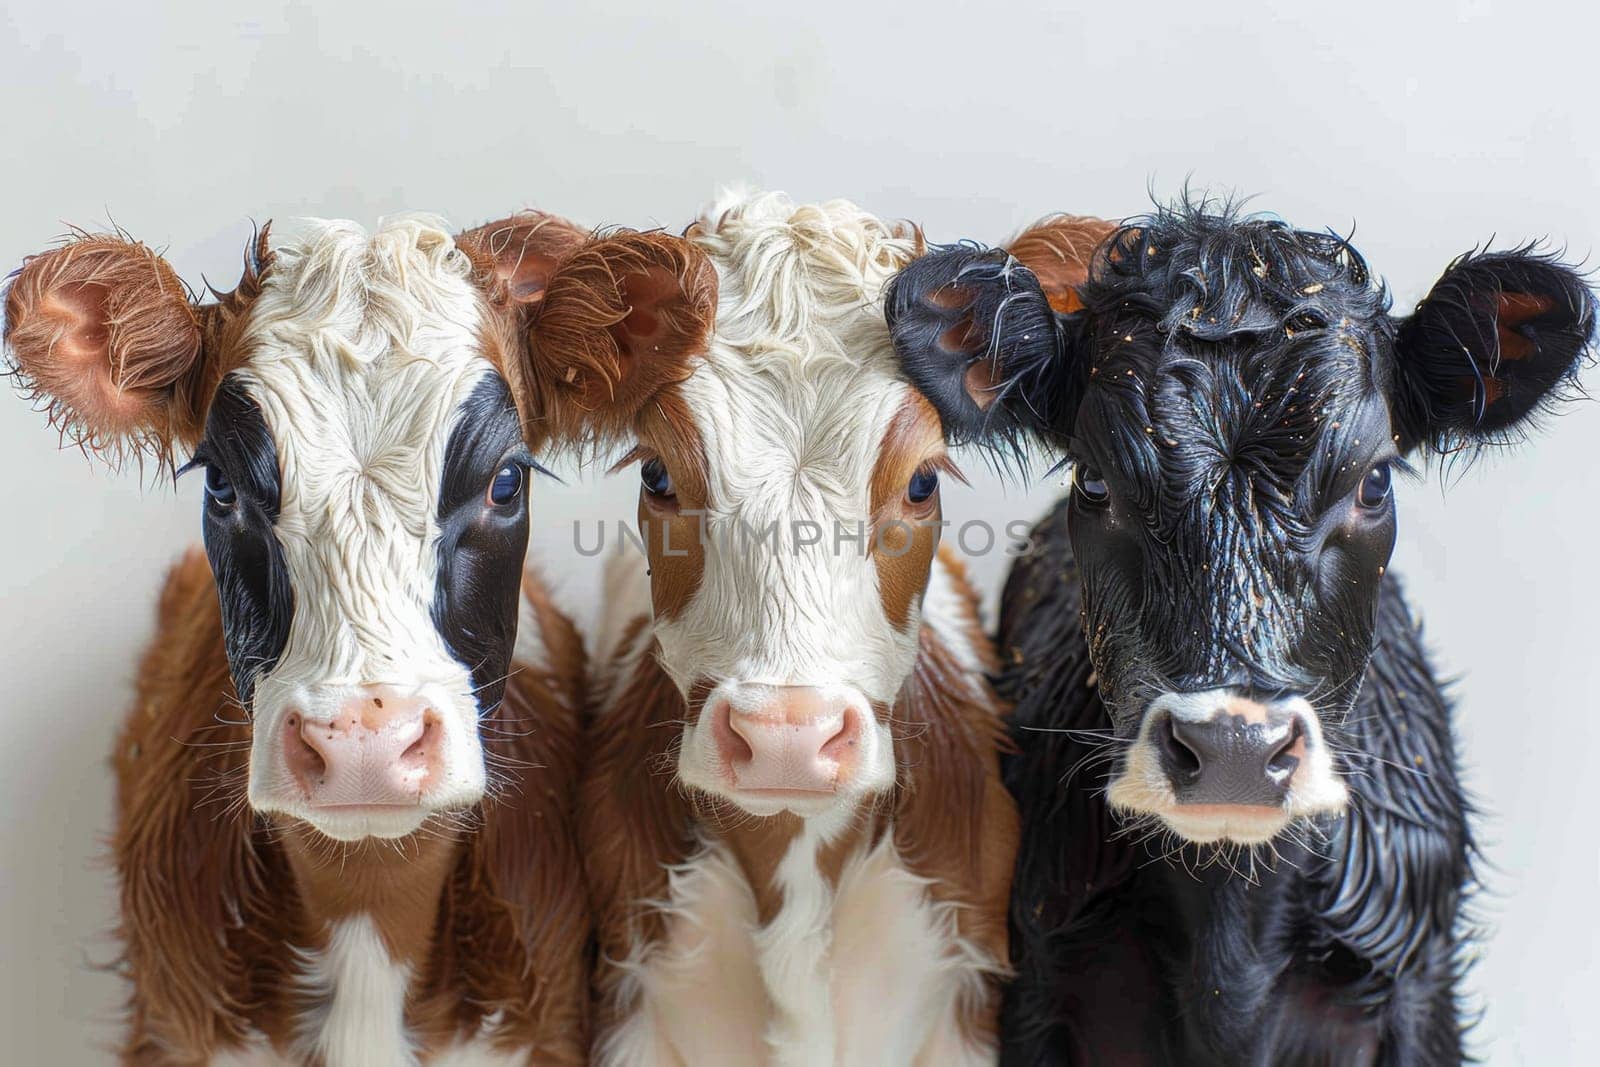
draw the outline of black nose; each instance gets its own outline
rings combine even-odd
[[[1163,766],[1180,804],[1281,805],[1299,761],[1297,746],[1303,738],[1303,726],[1298,716],[1271,717],[1267,722],[1250,722],[1243,716],[1222,712],[1204,721],[1186,721],[1170,715],[1155,727]]]

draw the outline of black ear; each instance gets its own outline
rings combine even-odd
[[[1064,338],[1071,332],[1055,313],[1035,274],[1003,250],[964,245],[937,249],[913,261],[894,278],[886,297],[886,317],[904,374],[938,410],[948,441],[1019,448],[1026,433],[1067,435],[1080,390],[1064,356]]]
[[[1518,441],[1537,414],[1565,396],[1575,385],[1577,371],[1594,338],[1595,298],[1582,277],[1573,269],[1528,247],[1515,252],[1469,253],[1455,260],[1398,331],[1395,419],[1403,450],[1425,443],[1442,454],[1469,444],[1504,444]]]

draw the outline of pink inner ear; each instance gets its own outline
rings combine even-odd
[[[105,321],[105,310],[108,294],[104,286],[92,283],[85,283],[74,286],[62,286],[45,294],[35,313],[57,324],[60,334],[54,351],[63,362],[75,366],[109,363],[109,331]]]
[[[636,337],[650,337],[655,335],[660,328],[659,317],[653,307],[637,307],[622,321],[621,326],[626,334]]]
[[[35,372],[41,384],[94,422],[99,431],[113,436],[134,433],[149,417],[151,399],[148,390],[142,389],[125,367],[116,364],[111,351],[106,306],[109,294],[105,286],[93,283],[58,287],[44,295],[34,312],[55,337],[49,351],[50,363]]]
[[[957,354],[966,354],[973,348],[977,340],[974,336],[974,324],[971,314],[964,314],[939,334],[938,343],[944,351]],[[927,305],[946,311],[955,311],[969,309],[974,301],[960,285],[948,284],[935,290],[923,298]],[[972,376],[969,371],[968,379],[969,393],[974,393]]]
[[[523,254],[511,263],[510,272],[505,275],[508,291],[514,300],[520,303],[535,303],[543,299],[548,282],[557,265],[557,259],[524,250]]]
[[[559,264],[588,238],[586,232],[555,216],[530,211],[466,232],[461,239],[465,245],[477,247],[493,257],[495,273],[504,284],[511,299],[520,304],[533,304],[543,301],[548,286]]]
[[[935,290],[924,298],[929,305],[946,310],[952,310],[970,307],[972,299],[961,286],[954,284],[947,284]]]
[[[966,371],[964,383],[966,392],[980,410],[987,410],[998,396],[997,389],[999,374],[998,363],[994,358],[980,360],[970,365]]]
[[[629,308],[624,318],[609,329],[618,346],[625,377],[629,367],[629,362],[657,346],[670,324],[663,321],[662,307],[665,303],[679,298],[681,291],[680,282],[672,272],[653,266],[645,272],[630,274],[619,281],[619,294]]]
[[[1550,311],[1554,305],[1553,300],[1548,297],[1514,292],[1502,292],[1497,299],[1496,318],[1501,360],[1522,361],[1535,353],[1535,346],[1529,339],[1516,330],[1519,326]]]

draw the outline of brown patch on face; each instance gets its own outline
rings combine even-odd
[[[323,947],[329,919],[370,914],[392,953],[414,964],[407,1020],[428,1054],[479,1028],[484,1018],[500,1010],[506,1044],[540,1049],[539,1062],[582,1063],[585,1049],[585,914],[572,829],[582,663],[576,634],[537,588],[535,600],[553,669],[514,674],[483,743],[507,765],[536,767],[481,805],[481,830],[344,847],[319,838],[303,826],[259,827],[243,802],[250,730],[234,709],[214,584],[204,556],[196,550],[174,568],[161,595],[157,634],[140,665],[135,703],[113,753],[119,813],[113,844],[120,889],[124,963],[133,988],[123,1056],[133,1062],[204,1062],[260,1031],[285,1055],[308,1006],[298,988],[300,964],[288,946]]]
[[[233,324],[245,314],[271,258],[267,246],[270,223],[247,246],[244,275],[233,293],[217,294],[217,303],[198,307],[170,265],[144,244],[118,237],[82,235],[55,250],[26,259],[6,298],[6,335],[22,382],[34,396],[47,399],[49,420],[71,441],[102,453],[114,464],[127,454],[147,454],[171,468],[175,444],[196,445],[203,433],[205,413],[218,381],[237,363],[230,345]]]
[[[873,525],[871,550],[878,577],[880,601],[886,616],[898,630],[906,627],[912,605],[924,592],[940,537],[941,498],[937,489],[929,500],[915,504],[907,498],[907,487],[918,468],[943,456],[941,423],[935,409],[919,392],[909,391],[904,405],[892,420],[880,446],[871,479],[869,496]]]
[[[1038,279],[1052,308],[1059,313],[1066,314],[1084,307],[1077,291],[1087,280],[1092,259],[1099,246],[1117,228],[1115,223],[1095,217],[1060,215],[1043,221],[1023,232],[1010,243],[1007,251],[1031,270]]]
[[[895,740],[898,777],[893,809],[893,837],[900,856],[913,872],[932,881],[929,891],[935,900],[960,902],[956,922],[961,936],[984,949],[1002,968],[1008,965],[1007,907],[1020,830],[1017,811],[1000,778],[999,755],[1009,746],[1004,727],[1004,709],[985,678],[999,666],[977,617],[977,598],[953,552],[941,553],[964,606],[962,626],[966,644],[978,654],[984,673],[969,672],[927,625],[922,628],[917,663],[895,706],[895,721],[903,726]],[[993,1043],[998,1025],[1000,979],[991,978],[985,995],[966,1006],[959,1025],[970,1038]]]
[[[652,605],[656,618],[677,619],[699,589],[704,574],[706,533],[705,512],[710,505],[704,443],[694,419],[677,388],[669,386],[639,415],[637,431],[641,446],[633,458],[660,458],[673,483],[674,494],[670,499],[658,498],[641,486],[637,514],[640,536],[644,540],[649,561]]]

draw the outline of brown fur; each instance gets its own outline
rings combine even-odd
[[[886,616],[898,629],[905,629],[913,602],[919,600],[926,588],[933,559],[940,540],[941,501],[938,491],[927,501],[914,505],[906,497],[906,487],[919,466],[941,460],[944,454],[942,430],[938,415],[921,393],[913,391],[890,425],[881,445],[870,481],[870,504],[874,527],[871,542],[881,601]]]
[[[185,287],[165,261],[143,244],[114,237],[81,235],[55,250],[28,258],[6,294],[6,335],[20,380],[37,397],[47,399],[49,418],[73,442],[120,458],[122,446],[169,460],[173,439],[198,440],[204,413],[189,406],[189,383],[201,367],[202,329]]]
[[[553,422],[566,428],[563,438],[597,437],[608,441],[631,431],[641,409],[666,385],[684,380],[691,371],[690,358],[704,348],[716,310],[717,284],[715,270],[703,252],[682,239],[665,234],[629,232],[596,241],[574,252],[554,277],[532,328],[530,348],[533,374],[542,402],[535,406]]]
[[[691,504],[687,501],[659,502],[641,490],[637,511],[638,528],[645,543],[650,566],[652,607],[656,618],[674,619],[685,609],[699,588],[704,573],[705,543],[701,506]]]
[[[561,262],[589,237],[585,230],[565,220],[543,212],[527,211],[458,234],[457,245],[474,261],[476,281],[485,298],[485,312],[480,331],[483,351],[506,381],[517,404],[527,442],[535,451],[549,444],[553,432],[548,415],[535,406],[539,396],[529,361],[528,325],[546,295],[550,281]]]
[[[656,618],[672,619],[681,613],[698,590],[703,577],[705,557],[704,513],[709,501],[704,445],[700,432],[675,384],[664,387],[640,414],[634,427],[641,443],[618,467],[654,455],[661,459],[673,481],[675,495],[671,501],[658,501],[641,490],[637,511],[640,534],[644,541],[650,566],[652,603]]]
[[[136,702],[114,752],[119,817],[113,844],[121,888],[125,969],[134,986],[124,1059],[140,1063],[197,1063],[259,1031],[284,1052],[307,1005],[294,987],[294,947],[314,949],[324,944],[328,919],[369,911],[392,951],[412,964],[414,978],[407,1019],[428,1052],[474,1032],[483,1018],[500,1010],[506,1046],[537,1048],[537,1062],[581,1063],[585,1046],[586,905],[572,872],[578,865],[573,829],[582,662],[577,635],[530,576],[527,581],[554,666],[547,672],[523,667],[508,683],[506,699],[486,726],[484,742],[492,766],[518,779],[480,803],[473,828],[458,833],[425,831],[399,842],[341,846],[296,825],[270,825],[253,817],[243,803],[249,730],[231,692],[212,577],[202,554],[191,552],[173,569],[161,598],[157,633],[139,669]]]
[[[580,828],[600,951],[596,969],[596,1034],[604,1034],[626,1016],[629,1006],[621,1001],[620,972],[612,963],[662,940],[666,926],[654,903],[668,899],[668,868],[689,861],[706,838],[727,843],[750,882],[762,922],[771,920],[783,901],[774,879],[776,866],[800,825],[788,815],[763,820],[734,814],[717,804],[692,804],[674,778],[674,761],[682,724],[705,696],[687,702],[658,663],[654,646],[636,655],[636,635],[621,644],[621,656],[638,655],[628,676],[591,718],[588,761],[580,792]],[[824,874],[835,883],[848,857],[890,831],[905,863],[915,874],[935,881],[934,898],[962,903],[957,920],[960,932],[1006,965],[1006,910],[1018,833],[1016,809],[1000,781],[998,755],[1005,741],[1001,708],[984,677],[967,672],[927,625],[923,627],[919,657],[894,709],[898,778],[894,791],[818,859]],[[963,631],[987,669],[996,668],[992,649],[977,620],[975,597],[958,562],[946,552],[968,612]],[[962,1026],[969,1034],[993,1036],[999,1008],[998,980],[989,995],[963,1007]],[[627,669],[623,663],[602,664],[601,671]],[[641,618],[631,633],[648,624]]]
[[[1007,908],[1020,831],[1019,815],[1000,775],[999,756],[1008,747],[1003,708],[986,679],[998,670],[998,660],[977,616],[978,596],[966,578],[965,567],[947,547],[940,552],[963,601],[963,632],[981,660],[985,676],[975,676],[963,669],[953,652],[924,625],[917,661],[895,707],[895,719],[906,731],[896,738],[896,757],[901,769],[894,806],[894,844],[912,872],[936,881],[930,890],[935,899],[962,902],[956,921],[962,936],[985,949],[1000,966],[1008,966]],[[993,977],[986,1001],[965,1005],[961,1022],[966,1032],[993,1040],[998,1022],[1000,979]]]
[[[457,236],[457,243],[479,266],[479,274],[492,276],[504,288],[503,299],[516,304],[537,304],[543,300],[552,277],[562,262],[588,238],[587,232],[568,221],[547,213],[529,210],[467,231]]]
[[[457,244],[473,261],[486,312],[481,332],[484,353],[502,373],[516,398],[531,447],[610,436],[629,424],[653,392],[687,375],[687,357],[703,345],[716,304],[716,275],[705,255],[681,239],[658,233],[620,233],[599,240],[555,215],[527,212],[459,234]],[[170,469],[177,447],[198,445],[214,389],[245,357],[238,342],[248,310],[271,264],[268,224],[247,244],[244,273],[237,288],[199,305],[168,263],[151,249],[126,237],[80,234],[57,249],[28,258],[7,292],[5,339],[13,354],[17,379],[34,397],[46,401],[49,418],[68,439],[117,463],[125,456],[149,456]]]
[[[229,293],[212,292],[217,301],[200,306],[166,261],[145,245],[119,236],[80,234],[57,249],[27,258],[6,296],[6,341],[11,349],[18,378],[35,398],[46,400],[49,419],[67,439],[118,464],[125,456],[148,456],[170,470],[177,445],[194,447],[201,437],[210,398],[223,376],[237,365],[237,335],[271,260],[268,222],[247,244],[241,282]]]
[[[675,781],[673,760],[679,727],[687,712],[686,702],[657,661],[653,642],[599,713],[590,717],[585,768],[580,786],[578,812],[585,875],[594,912],[598,957],[595,975],[595,1033],[603,1033],[621,1019],[619,972],[609,961],[627,959],[634,944],[659,942],[665,928],[660,915],[647,902],[666,899],[667,867],[688,858],[697,846],[692,809]],[[631,635],[619,648],[626,655],[638,639]],[[619,664],[605,664],[601,669],[617,671]]]
[[[1090,263],[1097,248],[1117,227],[1116,223],[1098,218],[1062,214],[1042,220],[1019,235],[1009,244],[1007,251],[1031,270],[1037,277],[1053,309],[1060,313],[1069,313],[1083,307],[1076,291],[1087,279]]]

